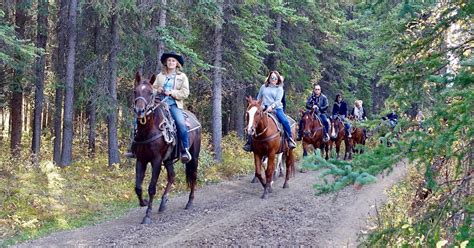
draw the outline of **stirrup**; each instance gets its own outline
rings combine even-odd
[[[187,162],[191,161],[192,157],[190,153],[189,152],[188,148],[186,148],[185,147],[184,152],[181,153],[181,162],[184,163],[189,163]]]
[[[289,149],[293,149],[296,148],[297,145],[295,141],[290,137],[288,139],[288,145]]]
[[[126,152],[124,155],[125,157],[130,158],[136,158],[136,154],[132,152]]]

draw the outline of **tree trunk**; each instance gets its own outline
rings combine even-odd
[[[19,69],[14,72],[14,81],[11,86],[12,94],[10,104],[11,111],[10,116],[12,125],[11,126],[11,141],[10,145],[12,156],[19,156],[21,142],[22,128],[23,89],[21,82],[23,72]],[[25,39],[25,26],[27,17],[26,14],[25,4],[23,0],[18,0],[16,4],[15,23],[15,30],[17,34],[19,39]]]
[[[110,72],[109,85],[108,89],[109,89],[110,100],[109,102],[112,107],[107,117],[108,123],[108,162],[109,166],[120,163],[119,153],[118,148],[117,125],[117,110],[118,106],[117,101],[117,56],[119,43],[118,22],[118,11],[116,8],[117,0],[113,0],[112,9],[114,12],[111,17],[111,50],[109,56],[109,68]]]
[[[166,12],[167,4],[167,0],[161,0],[161,2],[159,14],[159,28],[162,30],[166,28],[166,18],[167,10]],[[160,60],[161,57],[164,52],[165,47],[164,46],[164,42],[161,37],[158,42],[157,53],[157,65],[155,71],[155,75],[159,74],[161,70],[162,64]]]
[[[223,35],[222,24],[219,20],[215,27],[215,31],[214,35],[215,41],[214,52],[215,50],[214,59],[213,86],[212,87],[212,104],[213,108],[212,115],[212,138],[214,153],[215,153],[214,158],[217,161],[222,161],[222,150],[221,146],[222,136],[222,75],[221,71],[222,63],[222,43]],[[220,13],[222,13],[223,9],[223,3],[220,1],[217,2]]]
[[[66,82],[64,103],[63,130],[62,148],[60,166],[70,166],[72,159],[72,151],[73,129],[73,109],[74,87],[75,54],[76,38],[76,27],[77,5],[77,0],[71,0],[69,7],[68,41],[68,49],[66,68]]]
[[[56,61],[55,65],[57,73],[59,78],[59,82],[56,87],[55,98],[55,102],[53,133],[54,140],[53,155],[53,159],[57,165],[60,165],[61,153],[62,137],[62,133],[61,133],[63,97],[64,91],[63,87],[65,79],[65,66],[66,42],[67,32],[68,8],[69,8],[67,0],[60,0],[59,17],[57,31],[57,36],[58,44]]]
[[[244,122],[245,102],[244,103],[245,95],[245,89],[241,88],[239,88],[236,93],[236,95],[237,93],[235,105],[236,103],[236,108],[234,109],[233,110],[236,116],[235,119],[235,128],[238,136],[242,138],[244,137]]]
[[[41,132],[42,116],[44,93],[44,79],[45,59],[46,57],[44,53],[38,57],[36,61],[36,66],[35,75],[36,79],[35,104],[34,109],[32,147],[32,153],[37,155],[33,157],[39,156],[40,148]],[[48,28],[48,0],[38,0],[37,27],[37,42],[36,46],[43,49],[45,52],[46,48]]]

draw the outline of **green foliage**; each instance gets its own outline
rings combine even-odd
[[[13,25],[9,25],[5,20],[5,13],[0,9],[0,44],[2,44],[2,48],[0,51],[0,64],[8,66],[14,69],[18,69],[26,67],[30,65],[32,61],[38,54],[42,52],[41,49],[37,49],[31,41],[27,40],[22,40],[16,37],[14,27]]]

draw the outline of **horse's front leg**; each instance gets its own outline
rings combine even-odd
[[[254,157],[255,171],[255,177],[258,178],[263,187],[265,187],[265,183],[261,174],[262,168],[262,156],[254,153]]]
[[[171,187],[175,180],[175,175],[173,163],[171,160],[169,160],[164,162],[166,170],[167,170],[167,184],[165,188],[164,192],[161,198],[161,204],[160,202],[159,212],[163,212],[166,208],[166,206],[168,199],[168,194],[171,189]]]
[[[342,139],[337,139],[335,143],[336,143],[336,159],[339,160],[340,152],[340,148],[342,141]]]
[[[352,150],[350,142],[350,140],[347,136],[344,140],[345,148],[345,153],[344,160],[350,159],[351,158]]]
[[[272,180],[275,168],[275,155],[274,153],[270,153],[268,156],[268,162],[267,167],[265,172],[266,176],[266,182],[264,188],[264,192],[262,196],[262,199],[267,199],[268,197],[268,193],[272,193]]]
[[[156,193],[156,187],[157,183],[161,170],[161,164],[162,160],[160,159],[155,159],[152,163],[152,176],[148,189],[149,199],[148,206],[147,208],[145,217],[143,219],[142,224],[150,224],[151,222],[152,207],[153,203],[154,196]]]
[[[306,142],[302,142],[303,146],[303,157],[306,157],[307,156],[308,144]]]
[[[136,174],[135,191],[139,201],[139,204],[141,207],[149,205],[148,204],[148,200],[144,199],[143,200],[142,191],[142,182],[143,182],[146,171],[146,167],[147,163],[146,162],[142,162],[138,160],[137,159],[136,166]]]
[[[186,165],[186,180],[190,188],[190,192],[187,205],[186,205],[185,209],[191,209],[193,205],[194,195],[195,190],[197,183],[197,177],[198,161],[198,157],[197,152],[193,152],[193,159],[189,162]]]

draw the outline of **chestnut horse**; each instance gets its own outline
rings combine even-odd
[[[262,100],[257,101],[247,96],[248,105],[246,113],[247,127],[247,133],[252,136],[252,148],[254,155],[255,175],[259,180],[264,188],[264,192],[261,198],[265,199],[268,198],[268,193],[272,193],[272,180],[275,169],[275,155],[280,152],[280,147],[283,143],[285,156],[286,172],[285,180],[283,188],[289,188],[288,180],[294,173],[295,169],[294,162],[295,164],[293,150],[289,150],[283,131],[278,130],[278,126],[274,119],[270,117],[268,113],[263,111]],[[265,181],[261,175],[262,167],[262,162],[264,157],[268,157],[268,163],[265,172]]]
[[[134,102],[133,107],[137,120],[137,132],[134,141],[136,148],[135,150],[137,159],[136,164],[136,180],[135,189],[139,202],[139,206],[147,206],[146,214],[141,224],[147,224],[151,223],[151,215],[153,203],[153,199],[156,192],[156,187],[163,162],[167,172],[167,184],[161,199],[159,213],[165,210],[168,199],[168,194],[175,179],[175,174],[173,165],[177,160],[178,152],[172,148],[179,142],[169,142],[173,137],[169,135],[170,129],[166,129],[166,115],[170,117],[167,105],[156,100],[152,85],[155,80],[155,75],[152,76],[150,80],[142,80],[140,73],[136,73],[136,86],[134,92]],[[189,150],[193,158],[185,165],[186,181],[191,190],[186,209],[191,209],[194,198],[194,193],[197,182],[197,172],[201,141],[201,127],[196,118],[193,114],[186,112],[188,116],[194,118],[195,122],[195,126],[188,130],[190,147]],[[142,198],[142,184],[148,163],[151,163],[152,170],[152,174],[148,189],[149,200]]]
[[[357,153],[361,153],[364,151],[361,149],[357,149],[356,146],[358,144],[364,145],[365,147],[366,139],[366,131],[362,128],[356,127],[351,130],[351,136],[352,134],[351,142],[352,152]]]
[[[309,148],[311,144],[315,149],[321,149],[321,155],[325,150],[326,154],[325,159],[328,160],[329,156],[328,142],[323,142],[324,132],[324,127],[320,119],[315,117],[315,110],[305,111],[302,110],[301,113],[302,113],[303,131],[303,138],[302,142],[303,146],[303,156],[307,156],[308,147]]]
[[[340,116],[334,116],[331,120],[330,133],[331,143],[330,141],[330,146],[329,150],[332,150],[332,147],[335,142],[336,152],[336,159],[339,159],[340,149],[340,148],[342,141],[344,141],[345,147],[345,151],[344,160],[349,159],[352,157],[352,151],[351,147],[350,140],[346,135],[344,124]]]

